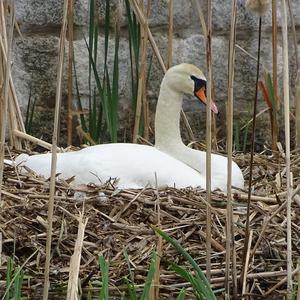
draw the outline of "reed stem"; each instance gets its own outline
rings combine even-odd
[[[256,120],[257,110],[258,88],[260,68],[260,58],[261,38],[262,18],[260,15],[259,20],[259,25],[258,46],[257,59],[256,74],[255,97],[254,96],[253,113],[252,131],[251,140],[251,153],[250,158],[249,181],[248,189],[247,210],[246,224],[245,235],[245,240],[243,252],[241,278],[246,278],[245,275],[246,270],[245,265],[248,246],[249,241],[250,223],[250,210],[251,196],[251,192],[253,176],[253,166],[254,154],[255,138]]]
[[[287,15],[286,0],[282,0],[281,19],[282,23],[283,45],[283,83],[284,105],[285,142],[286,146],[285,156],[286,164],[287,196],[287,261],[287,299],[292,299],[293,292],[292,273],[292,257],[291,220],[291,208],[292,188],[290,168],[290,120],[289,87],[289,71],[288,48],[288,34]]]
[[[73,99],[73,67],[73,0],[69,0],[68,5],[68,36],[69,44],[68,71],[68,92],[67,125],[67,144],[70,145],[72,144],[72,139],[73,125],[72,127],[73,115],[72,105]]]
[[[207,5],[207,28],[206,45],[207,67],[208,78],[207,87],[207,97],[206,120],[206,148],[207,146],[206,155],[206,199],[207,203],[211,204],[211,151],[212,146],[211,142],[212,136],[211,128],[212,130],[211,113],[212,89],[212,44],[211,46],[212,38],[212,0],[208,0]],[[211,223],[212,225],[211,216],[211,209],[209,205],[207,207],[207,222],[206,237],[207,235],[206,244],[206,254],[207,252],[206,263],[207,278],[210,283],[211,277],[211,250],[212,252],[211,243]]]
[[[4,86],[2,90],[3,95],[1,100],[1,130],[0,135],[1,133],[0,140],[0,204],[2,200],[1,192],[3,180],[4,166],[5,142],[6,131],[7,125],[8,105],[9,97],[9,83],[11,67],[11,50],[13,35],[15,17],[14,2],[13,0],[11,4],[11,9],[9,19],[9,32],[7,48],[7,57],[4,71]],[[4,57],[4,49],[2,49],[2,54]]]
[[[59,54],[58,65],[57,80],[56,99],[54,121],[54,127],[52,139],[52,145],[51,168],[50,190],[48,208],[48,219],[46,247],[46,259],[45,264],[44,279],[43,300],[47,300],[50,284],[49,280],[50,270],[51,251],[52,233],[53,222],[54,200],[55,188],[56,174],[57,152],[57,145],[58,135],[59,121],[61,102],[63,71],[64,58],[65,42],[67,26],[67,16],[68,0],[64,0],[63,15],[62,26],[59,45]]]
[[[228,92],[227,115],[227,152],[228,156],[227,171],[227,203],[226,226],[226,257],[225,280],[225,298],[230,300],[230,271],[231,249],[231,244],[234,243],[232,236],[233,226],[232,222],[233,218],[232,199],[232,169],[233,127],[233,90],[234,82],[235,60],[235,52],[236,30],[236,15],[237,9],[236,4],[236,0],[232,0],[231,19],[231,24],[229,46],[228,73]],[[236,272],[232,272],[235,276],[233,276],[233,283],[235,294],[234,298],[236,296]]]

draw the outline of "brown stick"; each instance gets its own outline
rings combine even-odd
[[[70,263],[69,279],[68,282],[67,295],[66,299],[69,300],[77,299],[78,292],[79,272],[80,267],[81,255],[83,244],[84,234],[88,219],[83,220],[83,213],[79,215],[78,224],[78,229],[77,238],[75,243],[73,255],[71,256]]]
[[[134,127],[133,134],[133,143],[137,143],[139,132],[142,107],[144,90],[146,77],[147,52],[148,32],[147,30],[148,26],[148,21],[146,17],[145,19],[145,23],[141,24],[141,56],[140,69],[138,81],[138,90],[137,97],[136,110]],[[141,6],[142,7],[140,7],[144,16],[144,7],[143,2]]]
[[[52,149],[52,145],[49,143],[37,138],[25,133],[20,131],[16,129],[14,130],[13,131],[13,135],[21,139],[23,139],[29,141],[42,147],[46,149],[51,150]],[[60,151],[60,148],[57,148],[58,151]]]
[[[287,283],[288,277],[288,273],[287,276],[280,281],[266,292],[263,296],[265,297],[269,295],[279,287],[285,283],[286,281]],[[297,274],[300,270],[298,267],[297,269],[293,271],[291,275],[292,275],[292,277]]]
[[[253,106],[253,122],[252,126],[251,145],[250,167],[249,176],[248,196],[247,203],[247,212],[246,221],[245,240],[243,252],[242,263],[243,268],[242,266],[241,278],[244,278],[245,268],[245,263],[249,240],[250,224],[250,213],[251,193],[253,169],[254,153],[255,138],[256,120],[257,109],[258,89],[259,76],[260,66],[260,54],[261,36],[262,18],[260,15],[259,20],[259,26],[258,47],[257,58],[256,75],[256,79],[255,94]]]
[[[227,117],[226,115],[227,123],[227,152],[228,156],[227,165],[227,193],[226,236],[226,253],[225,284],[225,298],[230,299],[230,284],[229,280],[230,274],[231,243],[234,242],[231,236],[234,236],[232,218],[233,220],[232,199],[232,169],[233,135],[233,95],[235,56],[236,27],[236,0],[232,0],[231,9],[231,24],[229,46],[228,69],[228,92]],[[237,292],[235,283],[236,281],[236,271],[234,267],[232,267],[233,274],[234,294],[235,299]],[[231,255],[234,256],[234,253]]]
[[[14,24],[15,17],[14,12],[15,12],[14,7],[14,3],[12,3],[9,20],[9,24],[10,28],[9,33],[7,51],[7,57],[5,69],[4,84],[2,100],[1,119],[0,153],[0,191],[2,190],[4,166],[5,140],[5,137],[7,125],[8,100],[9,94],[9,82],[11,66],[11,48],[13,36]],[[2,198],[0,193],[0,204]]]
[[[290,18],[292,33],[293,39],[293,43],[295,56],[296,68],[299,69],[300,67],[299,62],[298,49],[297,36],[296,29],[292,7],[291,0],[288,0],[288,5]]]
[[[206,199],[207,203],[211,204],[211,145],[211,140],[212,136],[211,129],[211,112],[212,90],[212,47],[211,43],[212,39],[212,5],[211,0],[208,0],[207,5],[207,28],[206,45],[207,67],[208,78],[207,91],[207,96],[206,121],[206,148],[207,146],[206,155]],[[207,206],[207,216],[206,214],[207,222],[206,233],[207,237],[206,242],[206,248],[207,252],[206,262],[207,278],[210,283],[211,276],[211,228],[211,211],[210,206]]]
[[[56,174],[57,152],[58,129],[59,125],[59,119],[61,103],[62,82],[64,57],[65,41],[67,26],[67,14],[68,0],[64,0],[63,15],[62,26],[60,38],[59,49],[59,56],[57,78],[56,100],[54,120],[54,127],[52,141],[51,173],[50,186],[50,191],[48,207],[48,226],[47,230],[46,251],[46,259],[45,264],[44,279],[43,300],[48,300],[48,293],[50,285],[49,279],[50,271],[51,247],[52,236],[53,218],[54,204],[55,184]]]
[[[173,0],[169,0],[169,14],[168,31],[168,46],[167,63],[167,69],[168,69],[172,66],[173,50],[173,16],[174,12],[173,5]]]
[[[295,116],[295,120],[296,138],[296,148],[300,148],[300,69],[298,69],[297,73],[296,86],[296,90],[295,101],[296,105]]]
[[[290,123],[289,90],[289,72],[288,49],[288,39],[287,18],[286,1],[282,0],[282,8],[281,10],[282,14],[281,18],[282,22],[283,46],[283,81],[284,103],[284,110],[285,132],[286,158],[286,168],[287,190],[287,254],[287,299],[291,299],[293,294],[292,277],[292,255],[291,222],[291,204],[292,188],[290,168]]]
[[[276,109],[277,111],[280,107],[280,100],[278,96],[278,89],[277,70],[277,0],[272,0],[272,61],[273,85],[276,103]]]
[[[67,118],[67,144],[70,145],[72,144],[72,136],[73,128],[72,124],[73,118],[72,103],[73,97],[72,99],[73,93],[73,0],[69,0],[68,5],[68,33],[69,47],[68,68],[68,97]]]

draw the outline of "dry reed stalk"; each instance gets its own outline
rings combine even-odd
[[[290,120],[289,79],[289,72],[288,49],[288,32],[287,17],[286,0],[282,0],[281,19],[282,23],[283,45],[283,85],[284,105],[285,141],[286,147],[285,156],[286,164],[287,196],[287,212],[286,210],[287,218],[287,299],[291,299],[293,291],[292,278],[292,245],[291,232],[292,234],[291,225],[291,204],[292,190],[290,158]]]
[[[228,157],[227,170],[227,193],[226,228],[226,265],[225,272],[226,276],[225,285],[225,296],[228,300],[230,297],[230,280],[229,282],[230,274],[231,246],[231,243],[234,243],[231,232],[234,236],[232,219],[233,221],[232,196],[232,170],[233,138],[233,90],[234,82],[235,60],[235,52],[236,30],[236,15],[237,11],[236,0],[232,0],[231,8],[231,22],[230,35],[229,46],[228,69],[228,90],[227,113],[226,119],[227,121],[227,153]],[[236,275],[236,269],[232,265],[233,288],[234,292],[237,289],[235,284],[237,276]],[[234,298],[236,298],[236,293],[234,293]],[[233,258],[234,254],[233,252],[232,256]]]
[[[11,50],[13,35],[15,17],[14,2],[12,2],[11,7],[9,19],[9,32],[7,50],[7,58],[5,63],[4,82],[2,90],[1,100],[1,118],[0,153],[0,191],[2,190],[3,177],[4,167],[5,141],[6,132],[7,124],[8,104],[9,90],[9,82],[11,66]],[[2,198],[0,193],[0,204]],[[2,56],[4,56],[3,53],[2,51]]]
[[[160,52],[156,44],[147,22],[146,18],[144,14],[141,10],[137,2],[136,1],[138,0],[129,0],[130,2],[131,7],[136,15],[139,21],[139,22],[142,26],[142,27],[146,28],[149,41],[150,41],[152,48],[155,54],[164,73],[168,70],[167,69],[160,54]]]
[[[297,281],[298,285],[297,294],[297,300],[300,300],[300,258],[298,258],[297,265],[297,269],[299,270],[297,274]],[[1,267],[1,262],[0,265]]]
[[[69,277],[67,291],[67,295],[66,299],[68,300],[72,300],[77,299],[78,295],[78,289],[79,275],[81,256],[86,225],[87,225],[88,219],[83,220],[83,213],[80,213],[78,220],[78,227],[77,238],[75,243],[73,255],[71,256],[70,263]]]
[[[2,265],[2,247],[3,239],[2,234],[0,231],[0,268]]]
[[[146,17],[145,16],[141,10],[136,0],[129,0],[131,7],[133,10],[138,19],[140,24],[147,29],[147,34],[152,48],[157,59],[164,73],[166,73],[167,69],[165,65],[159,50],[156,44],[152,34],[148,25],[146,21]],[[181,114],[183,117],[183,121],[188,133],[191,140],[195,140],[194,136],[191,130],[191,128],[184,112],[181,109]]]
[[[159,300],[159,296],[160,288],[159,290],[160,282],[160,276],[161,274],[160,269],[160,265],[162,254],[163,256],[162,249],[162,245],[163,243],[161,235],[157,235],[157,245],[156,249],[157,255],[156,259],[155,272],[153,280],[153,286],[151,287],[150,298],[151,299],[155,300]],[[157,223],[156,227],[162,230],[161,221],[160,197],[157,187],[156,188],[156,192],[157,198],[155,204],[157,211]]]
[[[13,131],[14,136],[18,137],[19,139],[23,139],[38,145],[48,150],[50,150],[52,149],[52,145],[49,143],[37,138],[25,133],[20,131],[16,129]],[[61,149],[57,148],[58,151],[61,151],[59,150]]]
[[[21,149],[22,145],[20,141],[14,137],[11,131],[14,129],[17,129],[25,132],[25,127],[23,121],[22,116],[18,102],[11,74],[9,74],[9,99],[11,99],[8,104],[8,110],[10,126],[9,135],[11,144],[17,149]],[[4,63],[7,61],[7,54],[6,56],[7,48],[7,33],[6,29],[5,14],[8,10],[8,4],[7,2],[5,8],[2,0],[0,6],[0,21],[1,25],[0,26],[2,30],[2,34],[0,36],[0,44]],[[2,67],[1,73],[4,72]]]
[[[287,282],[288,280],[289,275],[287,274],[288,275],[281,280],[275,285],[271,288],[265,293],[264,294],[263,296],[266,297],[269,295],[279,287]],[[300,273],[300,268],[296,268],[291,274],[292,277],[298,273],[299,271]],[[287,296],[289,296],[288,294]]]
[[[73,39],[74,35],[73,28],[73,0],[69,0],[68,5],[68,39],[69,43],[68,70],[68,91],[67,112],[67,144],[70,145],[72,144],[72,137],[73,125],[72,127],[73,115],[72,105],[73,95]]]
[[[199,0],[194,0],[194,3],[196,7],[198,14],[200,22],[202,28],[202,32],[203,36],[206,36],[207,34],[207,29],[205,21],[205,19]]]
[[[277,0],[272,0],[272,73],[273,85],[276,103],[276,107],[274,109],[278,110],[280,107],[280,100],[278,96],[278,89],[277,70]]]
[[[252,244],[253,231],[251,230],[249,234],[249,241],[246,255],[245,266],[245,271],[243,275],[244,277],[242,279],[242,294],[243,296],[246,292],[247,280],[247,276],[249,264],[250,256],[251,242]]]
[[[207,67],[208,78],[207,87],[207,97],[206,120],[206,176],[206,199],[207,203],[211,204],[211,146],[212,134],[211,130],[212,126],[211,121],[211,115],[212,87],[212,0],[208,0],[207,5],[207,28],[206,45]],[[206,262],[207,278],[210,283],[211,277],[211,255],[212,251],[211,246],[211,233],[212,227],[211,214],[211,210],[210,206],[207,206],[207,210],[206,221],[207,222],[206,233],[207,237],[206,242],[207,253]]]
[[[296,29],[293,12],[291,1],[292,0],[287,0],[288,4],[290,18],[292,34],[293,38],[293,42],[295,58],[296,65],[297,71],[300,67],[299,62],[298,47],[297,36]]]
[[[255,93],[253,107],[253,119],[251,137],[251,149],[250,160],[249,181],[248,188],[247,211],[246,224],[245,237],[245,241],[243,251],[242,265],[243,265],[242,269],[241,278],[244,278],[245,274],[245,263],[249,240],[250,224],[250,211],[251,195],[253,176],[254,149],[255,143],[256,118],[257,112],[258,88],[260,68],[260,53],[261,43],[262,15],[265,10],[265,6],[255,6],[261,1],[254,1],[248,0],[246,4],[250,8],[255,8],[254,12],[259,13],[259,17],[258,40],[257,62],[256,71],[256,76]]]
[[[300,148],[300,69],[298,69],[297,73],[296,86],[296,90],[295,101],[296,105],[295,114],[295,120],[296,138],[296,148]]]
[[[52,231],[53,223],[54,201],[55,188],[56,174],[57,152],[57,144],[58,136],[59,120],[61,101],[62,86],[63,70],[64,56],[65,42],[67,27],[67,16],[68,0],[64,0],[63,12],[62,27],[60,36],[59,47],[59,56],[58,63],[57,80],[56,99],[54,121],[54,126],[52,140],[52,147],[51,168],[50,191],[49,195],[48,212],[48,220],[47,218],[48,225],[47,229],[46,252],[46,259],[45,264],[44,279],[43,300],[48,300],[48,293],[50,285],[49,279],[50,267],[51,253]]]
[[[140,68],[138,82],[138,88],[137,97],[136,110],[134,127],[133,134],[133,143],[137,143],[138,137],[139,136],[140,122],[142,108],[143,100],[143,96],[145,93],[146,72],[147,60],[147,55],[148,33],[147,29],[148,25],[148,20],[146,16],[145,21],[145,23],[141,25],[141,49]],[[144,12],[144,3],[142,2],[139,6],[143,15],[145,15]]]
[[[173,21],[174,11],[173,7],[174,5],[173,0],[169,0],[168,7],[169,16],[168,21],[168,44],[167,63],[167,69],[168,69],[172,66],[173,54]]]

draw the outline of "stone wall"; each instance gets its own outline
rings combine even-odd
[[[20,104],[23,109],[27,106],[30,88],[33,97],[41,107],[53,107],[55,97],[57,62],[58,40],[61,24],[63,0],[17,0],[16,5],[16,14],[22,33],[22,38],[16,34],[13,51],[14,55],[13,75]],[[174,0],[174,46],[173,63],[189,62],[197,65],[205,70],[205,46],[197,11],[193,5],[194,1],[182,0]],[[227,93],[227,73],[228,39],[230,27],[231,1],[227,0],[213,0],[213,64],[215,95],[216,102],[221,110],[221,121],[224,113],[225,102]],[[256,66],[256,61],[244,52],[236,48],[235,105],[236,114],[243,112],[247,115],[250,108],[254,93]],[[75,0],[75,40],[74,45],[79,89],[83,98],[87,97],[88,91],[87,75],[88,71],[88,55],[83,36],[87,34],[89,0]],[[252,55],[256,57],[258,18],[245,9],[245,1],[238,0],[237,37],[237,44]],[[129,52],[127,34],[127,24],[124,10],[121,22],[120,59],[120,91],[121,97],[120,110],[123,117],[130,104],[130,71]],[[167,0],[153,0],[149,23],[156,42],[164,58],[167,50],[167,31],[168,7]],[[266,70],[271,70],[271,12],[270,9],[263,19],[262,50],[262,64]],[[154,63],[151,73],[149,84],[149,95],[153,102],[157,97],[163,73],[154,57]],[[292,0],[296,25],[300,29],[300,0]],[[293,83],[296,73],[294,59],[294,51],[291,42],[290,53],[291,78]],[[279,30],[278,62],[279,66],[279,80],[281,77],[282,63],[281,31]],[[185,104],[185,109],[191,111],[205,109],[197,103],[192,101]],[[104,13],[103,0],[98,0],[100,23],[104,23]],[[100,31],[99,40],[99,57],[103,57],[103,50],[104,38]],[[110,46],[112,50],[108,60],[112,62],[114,41],[110,40]],[[111,0],[112,10],[116,7],[117,0]],[[201,0],[204,12],[206,7],[206,0]],[[278,20],[280,23],[280,2],[279,0]],[[266,105],[260,101],[261,108]],[[293,88],[291,92],[293,102]],[[298,43],[300,39],[298,30]],[[204,114],[197,115],[202,118]],[[66,96],[66,84],[64,94]]]

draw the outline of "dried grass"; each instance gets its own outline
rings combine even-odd
[[[100,187],[91,186],[72,189],[66,181],[57,181],[56,186],[53,221],[52,261],[50,271],[51,287],[66,287],[70,270],[69,265],[77,239],[78,217],[84,206],[84,218],[88,220],[85,230],[81,254],[80,279],[84,292],[90,283],[97,289],[96,282],[99,278],[98,255],[104,255],[110,264],[110,299],[120,299],[120,291],[127,290],[122,278],[128,274],[127,264],[123,256],[123,250],[127,250],[134,271],[136,284],[144,284],[152,250],[157,246],[157,238],[149,226],[160,221],[162,229],[175,238],[189,251],[203,270],[206,264],[206,192],[187,189],[180,190],[171,188],[159,190],[152,189],[136,190],[116,190],[108,183]],[[284,202],[286,196],[285,159],[255,154],[254,159],[253,179],[254,191],[251,204],[250,228],[253,233],[249,252],[247,280],[244,293],[258,297],[268,293],[280,299],[286,292],[286,206]],[[3,202],[0,213],[0,231],[3,236],[2,260],[4,264],[0,270],[1,275],[5,274],[5,261],[7,256],[12,255],[14,241],[16,245],[16,260],[20,265],[36,251],[32,258],[25,265],[25,273],[32,276],[24,289],[32,299],[40,299],[42,289],[45,258],[45,249],[47,210],[49,194],[49,180],[37,177],[32,174],[17,176],[15,169],[7,166],[4,171]],[[213,192],[211,201],[212,244],[211,284],[214,289],[223,288],[225,279],[226,213],[226,195],[221,192]],[[186,264],[170,245],[163,243],[160,270],[160,299],[169,299],[185,285],[188,289],[188,295],[192,296],[190,286],[180,278],[167,270],[166,258],[180,264]],[[300,180],[300,151],[293,151],[291,164],[295,186],[294,200],[292,205],[293,261],[295,267],[300,256],[299,222],[300,218],[299,190]],[[237,257],[237,277],[241,275],[241,261],[245,234],[246,204],[247,194],[240,191],[233,194],[233,211]],[[243,168],[247,179],[249,175],[249,155],[239,155],[236,159]],[[156,210],[158,198],[160,207],[160,219]],[[0,287],[5,283],[0,281]]]

